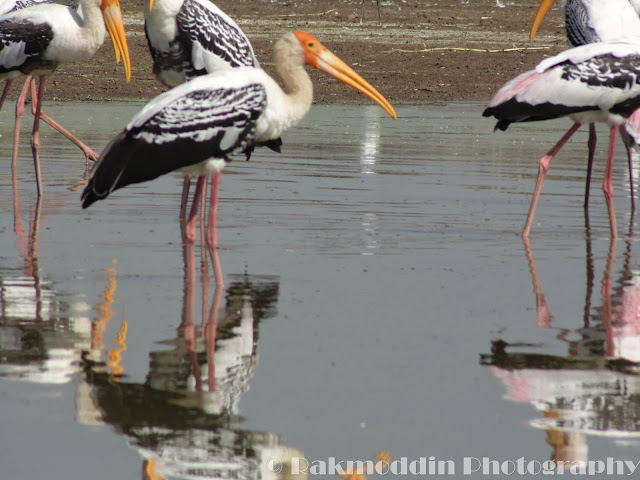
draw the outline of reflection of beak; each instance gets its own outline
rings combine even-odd
[[[112,41],[115,50],[116,62],[119,63],[121,54],[124,61],[125,75],[128,83],[131,78],[131,64],[120,6],[118,0],[103,0],[101,8],[107,29]]]
[[[150,0],[149,3],[149,12],[152,12],[154,1],[155,0]]]
[[[530,32],[530,42],[534,41],[536,34],[544,18],[547,13],[551,8],[555,1],[556,0],[542,0],[535,17]]]
[[[364,94],[377,103],[393,118],[396,119],[396,113],[391,105],[382,94],[381,94],[372,86],[339,58],[325,47],[313,36],[305,32],[298,31],[294,33],[305,52],[306,63],[330,75]]]

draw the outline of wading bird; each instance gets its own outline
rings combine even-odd
[[[145,0],[144,8],[145,22],[145,32],[153,62],[153,71],[159,81],[169,87],[175,87],[195,77],[233,68],[245,66],[258,68],[259,64],[250,41],[235,21],[214,4],[206,0]],[[186,175],[184,180],[180,216],[184,218],[190,185],[191,175]],[[266,145],[279,152],[281,143],[279,139]],[[201,189],[205,188],[206,176],[201,176],[197,179]],[[252,154],[248,150],[247,159]],[[206,197],[205,189],[202,196]]]
[[[581,123],[604,122],[610,126],[610,136],[607,165],[603,187],[609,213],[611,233],[613,237],[617,236],[612,196],[612,176],[616,137],[619,128],[640,106],[640,44],[622,43],[597,43],[574,48],[543,61],[535,69],[524,73],[509,81],[497,92],[483,116],[493,116],[498,119],[495,129],[506,130],[511,123],[537,121],[569,116],[575,123],[553,148],[540,159],[538,177],[526,223],[522,235],[528,237],[545,175],[554,156],[579,127]]]
[[[86,208],[96,201],[105,198],[113,191],[131,184],[151,180],[169,172],[178,171],[187,174],[212,175],[212,192],[216,192],[217,173],[221,171],[232,155],[241,153],[251,146],[279,138],[285,131],[298,123],[310,109],[312,102],[312,82],[304,66],[310,65],[349,85],[375,101],[392,117],[396,117],[394,109],[380,93],[311,35],[300,31],[284,35],[276,44],[274,49],[276,69],[285,87],[286,93],[262,68],[242,67],[195,78],[156,97],[139,112],[119,135],[115,137],[105,149],[91,174],[89,182],[82,195],[82,207]],[[216,219],[216,198],[211,196],[206,239],[211,248],[217,248]],[[190,242],[195,241],[197,204],[201,194],[198,183],[187,225],[186,235]]]
[[[32,136],[32,147],[35,154],[38,189],[41,193],[41,183],[38,156],[39,144],[39,121],[42,114],[41,105],[45,84],[45,76],[54,72],[59,64],[83,61],[91,57],[104,42],[105,31],[109,32],[116,54],[116,62],[123,56],[127,81],[131,78],[131,66],[121,13],[118,0],[80,0],[80,5],[77,11],[69,7],[51,3],[41,4],[15,11],[0,18],[0,79],[12,80],[22,75],[39,75],[39,83],[37,98],[33,99],[36,111]],[[31,82],[27,80],[16,105],[16,125],[14,141],[14,158],[18,143],[20,118],[24,109],[24,104]],[[70,133],[58,126],[57,129],[83,149],[87,158],[91,157],[92,151]]]
[[[565,27],[568,43],[572,47],[601,42],[630,41],[640,41],[640,0],[564,0]],[[625,124],[619,130],[627,151],[632,209],[635,207],[632,168],[632,149],[637,144],[633,140],[640,132],[632,131],[634,124]],[[596,141],[596,131],[594,123],[589,123],[588,150],[588,166],[585,189],[584,208],[588,207],[591,177]],[[530,32],[530,40],[532,43],[544,18],[556,0],[542,0],[535,17]]]

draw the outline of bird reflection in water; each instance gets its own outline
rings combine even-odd
[[[281,478],[286,475],[287,458],[304,456],[301,452],[284,444],[280,437],[274,433],[246,430],[241,427],[238,406],[242,394],[247,390],[257,362],[258,327],[262,320],[274,314],[279,292],[279,284],[276,276],[228,275],[229,286],[225,289],[217,282],[210,301],[210,278],[207,254],[218,255],[216,250],[207,248],[204,241],[199,258],[201,279],[202,313],[198,320],[197,293],[197,261],[194,242],[183,241],[184,281],[181,320],[174,337],[161,341],[163,348],[149,353],[149,370],[144,383],[135,383],[123,375],[114,383],[114,374],[104,369],[103,364],[84,357],[84,375],[89,388],[81,404],[90,418],[97,419],[127,437],[143,458],[143,479],[177,478]],[[285,466],[279,476],[268,470],[267,461],[271,458],[279,458]]]
[[[492,341],[491,354],[481,354],[480,363],[491,366],[491,373],[502,380],[508,390],[507,398],[519,402],[529,402],[541,412],[542,416],[531,421],[531,425],[547,432],[547,441],[553,448],[552,459],[557,462],[588,461],[587,435],[597,435],[637,442],[640,437],[640,325],[640,270],[632,268],[632,217],[628,235],[625,241],[624,261],[617,280],[613,282],[616,253],[616,241],[611,239],[601,284],[602,306],[593,310],[591,298],[594,290],[595,273],[590,232],[587,217],[586,248],[587,265],[585,305],[582,323],[576,330],[558,329],[556,338],[567,344],[567,354],[563,356],[540,353],[522,353],[522,350],[539,348],[535,345],[524,343],[509,343],[502,339]],[[532,250],[528,240],[523,240],[533,281],[538,327],[553,329],[553,319],[543,293]]]
[[[18,380],[36,383],[61,384],[70,382],[81,369],[80,362],[83,352],[98,355],[102,348],[101,335],[105,328],[98,325],[106,325],[112,314],[108,306],[113,300],[116,282],[115,267],[106,269],[107,286],[103,294],[105,308],[98,320],[91,322],[89,315],[91,308],[84,293],[72,294],[57,291],[55,284],[42,278],[38,261],[40,223],[43,199],[39,195],[31,211],[31,215],[27,235],[22,224],[19,196],[15,195],[14,201],[14,228],[17,238],[18,248],[23,264],[19,273],[9,267],[0,267],[0,378]],[[115,361],[123,347],[123,342],[114,349],[107,352]],[[113,362],[112,367],[117,370],[117,365]]]

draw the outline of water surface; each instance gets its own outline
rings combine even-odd
[[[0,467],[3,478],[53,478],[136,479],[162,472],[169,478],[260,478],[269,474],[270,458],[306,457],[310,462],[371,459],[377,452],[389,450],[391,458],[451,460],[460,476],[467,457],[517,461],[637,459],[640,413],[637,222],[631,215],[626,158],[620,146],[613,181],[620,238],[610,243],[607,213],[600,187],[604,166],[606,129],[601,129],[588,219],[582,209],[586,160],[586,132],[579,132],[554,161],[544,188],[528,246],[520,239],[540,157],[570,126],[568,120],[518,126],[494,134],[478,103],[399,107],[396,122],[375,106],[315,106],[302,124],[285,135],[282,155],[259,149],[249,163],[237,158],[222,174],[219,213],[220,260],[224,274],[225,288],[216,290],[206,249],[183,246],[177,217],[182,180],[175,175],[120,190],[85,211],[80,208],[80,195],[86,174],[82,154],[60,135],[43,125],[42,158],[45,194],[37,203],[26,119],[17,173],[20,202],[15,202],[10,165],[12,130],[11,108],[2,112],[0,154],[7,160],[0,174],[0,414]],[[133,103],[49,103],[46,112],[99,151],[142,105]]]

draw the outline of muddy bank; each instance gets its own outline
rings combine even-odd
[[[425,103],[437,101],[487,101],[501,84],[517,74],[534,66],[546,55],[554,54],[565,47],[561,12],[557,8],[549,14],[535,44],[528,43],[528,31],[537,7],[537,0],[512,4],[507,2],[504,8],[497,7],[495,0],[468,1],[446,0],[431,2],[392,0],[381,3],[382,24],[378,23],[375,2],[365,1],[364,22],[360,22],[360,3],[356,0],[271,1],[267,0],[223,0],[216,3],[238,22],[250,38],[265,69],[272,73],[271,52],[273,41],[286,31],[301,29],[312,33],[366,78],[394,103]],[[94,58],[82,64],[62,66],[48,82],[46,98],[66,100],[148,99],[165,90],[151,74],[151,59],[144,34],[141,1],[122,0],[122,6],[133,65],[133,80],[126,84],[122,66],[114,63],[113,48],[108,40]],[[333,79],[314,72],[317,103],[362,102],[361,96]]]

